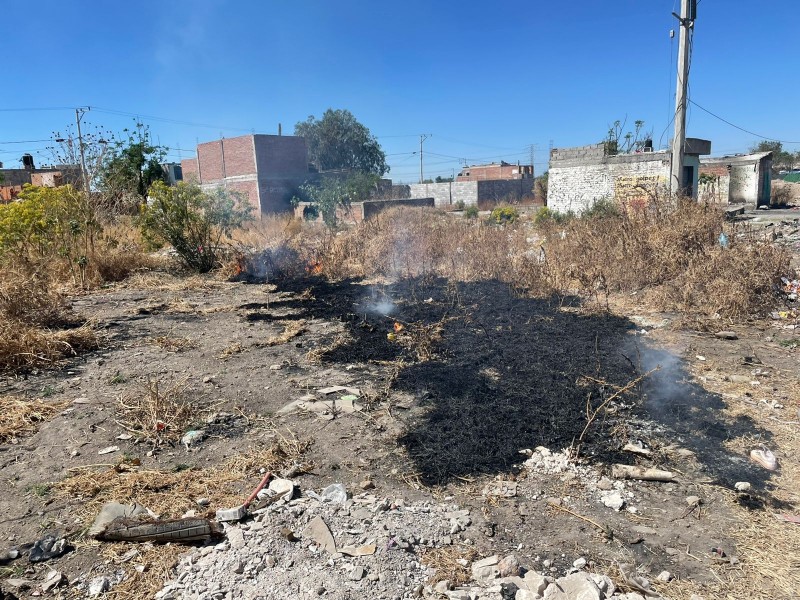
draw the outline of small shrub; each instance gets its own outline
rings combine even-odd
[[[459,211],[463,211],[465,207],[465,203],[463,200],[459,200],[454,204],[455,209]]]
[[[252,207],[239,197],[221,190],[211,193],[205,193],[197,185],[180,182],[172,188],[161,182],[156,182],[150,189],[150,198],[148,204],[143,206],[139,221],[143,237],[154,247],[164,243],[170,243],[187,267],[201,273],[208,272],[219,264],[218,251],[222,238],[251,219]]]
[[[613,199],[600,199],[593,203],[587,210],[583,212],[581,216],[588,219],[618,216],[620,213],[619,207]]]
[[[533,218],[534,225],[544,225],[550,223],[563,224],[574,218],[575,215],[571,212],[563,213],[551,210],[551,209],[545,206],[538,209]]]
[[[517,209],[511,206],[505,206],[503,207],[498,207],[492,210],[489,219],[497,224],[510,223],[514,223],[519,217],[519,213]]]
[[[465,208],[464,213],[464,217],[469,219],[473,219],[477,218],[479,214],[479,210],[478,206],[473,204]]]

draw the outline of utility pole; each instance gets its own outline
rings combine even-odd
[[[79,150],[81,162],[82,180],[83,178],[84,191],[88,194],[90,190],[88,175],[86,168],[84,147],[82,139],[81,124],[81,120],[85,112],[90,111],[90,106],[77,108],[75,109],[77,130],[79,145]]]
[[[420,178],[419,183],[423,183],[424,179],[423,168],[423,142],[431,136],[428,134],[420,134]]]
[[[531,171],[532,178],[536,179],[535,178],[535,152],[537,148],[537,144],[530,144],[529,149],[530,147],[530,160],[532,172]]]
[[[670,189],[673,194],[678,194],[684,189],[683,174],[683,165],[686,135],[686,119],[690,48],[689,44],[691,31],[693,28],[696,15],[696,0],[681,0],[681,15],[673,14],[680,22],[679,37],[676,102],[674,134],[672,148]]]

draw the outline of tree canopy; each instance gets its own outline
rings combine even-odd
[[[306,121],[298,122],[295,126],[295,135],[305,138],[309,153],[309,159],[319,171],[340,169],[381,176],[389,171],[385,154],[377,140],[370,132],[368,128],[359,122],[350,111],[341,109],[328,109],[318,121],[312,114]]]
[[[135,130],[124,130],[128,135],[126,140],[115,140],[114,145],[106,155],[100,174],[100,189],[110,196],[134,195],[145,200],[149,187],[157,181],[164,181],[165,176],[161,164],[165,158],[167,149],[157,144],[153,143],[147,127],[138,123]]]
[[[774,168],[793,168],[796,163],[800,162],[800,152],[792,153],[783,149],[782,141],[775,141],[764,140],[750,147],[750,151],[754,153],[761,152],[773,152],[773,164]]]

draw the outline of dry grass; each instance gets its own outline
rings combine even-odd
[[[22,435],[35,433],[41,423],[45,421],[65,408],[69,404],[65,402],[46,402],[42,400],[31,400],[10,396],[0,396],[0,443],[8,443]]]
[[[111,501],[126,503],[136,501],[150,509],[163,518],[177,518],[190,509],[197,509],[196,498],[208,498],[213,509],[228,508],[242,504],[248,490],[240,485],[250,478],[257,479],[261,470],[276,471],[288,468],[299,461],[310,446],[310,442],[296,438],[290,431],[285,434],[276,433],[271,444],[256,446],[233,456],[223,463],[206,469],[193,469],[171,471],[147,470],[123,464],[100,471],[82,469],[54,486],[57,495],[83,501],[81,516],[86,526],[92,520],[102,504]]]
[[[305,332],[306,330],[306,322],[303,320],[298,320],[294,321],[289,320],[277,322],[284,328],[280,334],[270,337],[266,342],[266,346],[274,346],[284,344]]]
[[[225,360],[237,354],[244,352],[245,349],[240,342],[236,342],[224,348],[222,352],[218,355],[218,359]]]
[[[152,338],[152,342],[168,352],[176,353],[185,350],[195,348],[197,347],[197,342],[189,338],[168,336],[166,335]]]
[[[196,499],[202,497],[210,500],[210,511],[240,505],[245,499],[250,487],[261,477],[261,470],[279,471],[298,463],[309,447],[311,442],[299,440],[290,431],[284,435],[277,433],[270,446],[258,446],[232,457],[223,464],[203,470],[161,471],[140,470],[122,465],[96,473],[87,468],[55,485],[55,495],[84,501],[80,516],[84,527],[88,527],[103,503],[111,501],[126,503],[136,501],[152,510],[163,518],[179,517],[188,510],[197,508]],[[174,575],[173,570],[180,555],[187,551],[186,546],[174,545],[100,543],[86,541],[92,545],[98,545],[101,556],[119,565],[126,573],[126,579],[108,593],[129,600],[142,600],[152,597]],[[121,557],[135,547],[140,554],[129,561],[121,562]],[[133,568],[137,564],[144,565],[145,569],[141,574]]]
[[[434,585],[439,582],[447,580],[454,586],[466,584],[472,579],[472,575],[469,564],[478,557],[478,551],[473,548],[456,546],[438,548],[425,548],[420,561],[429,568],[436,570],[428,579],[429,585]],[[463,566],[458,560],[468,561],[468,566]]]
[[[0,317],[0,370],[16,372],[28,370],[32,368],[52,366],[58,361],[98,347],[98,340],[92,328],[88,325],[72,329],[54,331],[37,327],[18,321],[9,321]]]
[[[174,575],[173,571],[182,555],[191,550],[185,546],[178,544],[155,545],[151,543],[140,544],[135,547],[138,553],[134,558],[128,559],[127,553],[132,549],[131,544],[119,543],[93,542],[98,548],[99,554],[104,560],[116,565],[125,572],[125,579],[110,590],[103,596],[128,600],[150,600]],[[143,565],[145,570],[141,573],[135,570],[135,565]]]
[[[118,424],[135,434],[158,444],[168,440],[174,441],[180,439],[189,424],[198,417],[198,408],[184,398],[187,378],[166,386],[157,380],[149,379],[145,391],[119,400]]]
[[[500,280],[536,297],[578,295],[607,310],[610,297],[635,293],[638,300],[660,310],[675,310],[698,322],[719,317],[738,321],[769,309],[777,300],[775,285],[789,270],[789,256],[786,250],[728,226],[720,209],[691,202],[656,201],[641,211],[599,211],[591,216],[563,221],[546,220],[537,224],[521,219],[511,225],[499,226],[476,220],[457,219],[442,212],[428,209],[392,209],[337,235],[321,235],[311,228],[296,239],[298,251],[305,260],[321,267],[323,274],[333,279],[353,277],[383,278],[441,276],[455,281]],[[722,230],[728,230],[729,248],[721,248],[717,240]]]

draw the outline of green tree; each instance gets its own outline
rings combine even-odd
[[[543,200],[547,201],[548,188],[549,172],[545,171],[542,175],[538,176],[534,179],[534,186],[533,190],[535,198],[540,198]]]
[[[782,141],[775,141],[763,140],[750,147],[750,152],[754,153],[769,152],[773,152],[773,167],[776,169],[793,169],[795,164],[800,161],[800,152],[794,154],[783,149]]]
[[[324,177],[318,182],[305,184],[300,187],[299,194],[294,197],[294,202],[304,201],[312,203],[321,214],[326,224],[332,227],[336,224],[336,211],[339,206],[348,206],[353,202],[362,201],[369,198],[376,189],[379,179],[377,175],[365,173],[353,173],[346,177],[338,177],[332,176]]]
[[[295,135],[305,138],[309,153],[309,158],[318,171],[335,170],[343,170],[371,174],[381,177],[389,171],[385,154],[377,140],[364,125],[359,122],[348,110],[338,109],[328,109],[318,121],[313,115],[306,120],[295,125]]]
[[[121,200],[126,196],[133,196],[139,203],[146,198],[148,190],[153,183],[166,180],[161,164],[165,159],[167,148],[153,143],[147,126],[137,123],[135,130],[125,129],[126,139],[114,141],[113,145],[106,154],[99,177],[99,188],[107,195],[117,200]]]
[[[169,242],[186,266],[201,273],[208,272],[219,264],[218,254],[221,240],[252,217],[252,207],[240,197],[220,189],[210,193],[203,192],[198,185],[180,182],[172,188],[161,181],[156,181],[149,190],[149,203],[142,205],[139,223],[144,238],[153,246]]]

